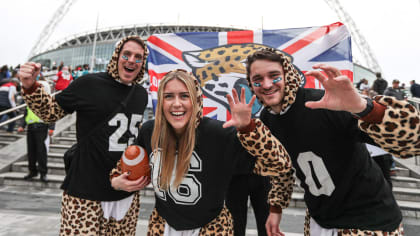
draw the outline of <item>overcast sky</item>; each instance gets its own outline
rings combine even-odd
[[[207,0],[112,0],[77,0],[58,25],[46,44],[45,48],[54,43],[76,34],[94,30],[96,26],[96,20],[99,13],[99,28],[113,27],[124,25],[140,25],[179,24],[221,26],[230,26],[249,29],[277,29],[316,26],[326,25],[339,21],[338,17],[323,0]],[[420,0],[340,0],[343,7],[351,16],[366,39],[374,53],[383,71],[384,77],[389,81],[396,78],[407,84],[409,80],[415,79],[420,83],[420,76],[414,70],[420,67]],[[26,61],[29,53],[37,40],[41,32],[51,19],[54,13],[65,0],[4,0],[0,6],[0,21],[2,26],[0,40],[0,65],[6,64],[15,66]],[[357,47],[353,44],[353,53],[356,58],[360,56]]]

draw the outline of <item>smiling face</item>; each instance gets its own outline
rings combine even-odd
[[[129,84],[133,82],[139,73],[141,69],[144,55],[144,48],[139,44],[134,41],[127,41],[124,45],[119,55],[118,62],[118,73],[122,83]]]
[[[165,117],[168,122],[172,127],[177,135],[183,134],[187,125],[191,118],[193,108],[191,100],[190,95],[186,86],[183,82],[178,79],[173,79],[166,83],[163,92],[163,112]]]
[[[252,88],[257,97],[264,102],[264,104],[271,107],[273,111],[277,112],[281,112],[281,105],[284,95],[285,84],[284,79],[284,72],[283,68],[280,63],[268,60],[256,60],[251,64],[250,71],[250,79]]]

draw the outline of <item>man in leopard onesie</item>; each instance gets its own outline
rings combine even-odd
[[[47,122],[55,122],[66,115],[76,111],[77,115],[76,127],[79,150],[69,166],[62,188],[64,190],[62,200],[60,235],[135,235],[137,221],[139,213],[139,196],[138,191],[146,186],[151,181],[145,176],[134,182],[128,191],[115,190],[111,186],[109,179],[109,173],[116,164],[127,145],[135,139],[131,136],[137,136],[138,132],[137,127],[141,124],[148,97],[144,88],[136,83],[143,79],[147,55],[147,49],[143,41],[137,36],[130,36],[121,40],[117,46],[105,72],[85,75],[73,82],[64,90],[54,97],[49,96],[39,83],[35,81],[40,69],[40,65],[32,62],[25,63],[20,69],[19,76],[22,81],[24,98],[29,107],[43,120]],[[125,107],[120,104],[134,88],[133,92]],[[106,122],[105,117],[111,117]]]
[[[403,235],[402,218],[401,212],[389,186],[383,176],[380,169],[369,156],[364,143],[369,143],[379,146],[395,156],[406,158],[420,154],[420,131],[419,112],[409,103],[384,96],[377,96],[373,100],[362,97],[358,94],[349,78],[341,74],[338,69],[324,64],[313,65],[314,71],[307,72],[305,76],[314,76],[326,90],[300,88],[301,76],[286,55],[277,50],[268,48],[256,52],[247,58],[247,78],[250,88],[265,107],[260,116],[261,122],[253,126],[266,125],[273,135],[283,144],[290,156],[296,175],[305,191],[304,198],[308,209],[305,221],[305,235],[319,236],[332,235]],[[256,146],[263,148],[263,143],[269,140],[265,137],[257,136],[251,132],[241,134],[240,139],[244,146],[248,145],[248,149],[255,150]],[[269,235],[278,232],[282,212],[270,212],[266,225]]]

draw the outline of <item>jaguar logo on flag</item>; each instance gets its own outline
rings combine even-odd
[[[229,120],[230,116],[226,96],[234,89],[239,90],[245,87],[247,100],[252,96],[246,80],[246,57],[260,48],[271,47],[281,51],[290,57],[292,62],[301,74],[304,87],[322,89],[322,85],[312,77],[306,77],[301,73],[312,69],[313,65],[317,63],[325,63],[340,69],[341,73],[353,79],[353,70],[350,33],[342,23],[338,22],[326,26],[273,30],[245,31],[215,32],[189,32],[162,34],[156,34],[149,37],[147,41],[147,46],[149,50],[148,65],[148,72],[150,79],[150,90],[154,105],[157,101],[157,89],[160,81],[167,72],[176,69],[183,69],[194,73],[200,82],[204,95],[203,99],[204,105],[203,115],[223,121]],[[256,100],[253,109],[253,115],[258,116],[261,106]]]
[[[212,99],[224,107],[228,108],[228,104],[226,99],[226,95],[231,93],[232,89],[234,89],[240,92],[241,88],[245,88],[247,100],[249,100],[252,95],[248,87],[248,84],[246,78],[246,60],[247,56],[252,54],[256,51],[263,48],[268,48],[267,46],[253,43],[246,43],[244,44],[232,44],[196,51],[187,51],[182,54],[184,60],[190,68],[199,81],[201,85],[204,95],[208,98]],[[253,109],[254,116],[261,108],[261,104],[255,102]],[[303,83],[301,85],[303,88],[304,84],[304,75],[300,72]],[[289,55],[285,53],[291,60],[293,63],[293,58]]]

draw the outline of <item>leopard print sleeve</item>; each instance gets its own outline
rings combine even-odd
[[[401,158],[406,158],[420,155],[420,113],[412,105],[405,101],[395,99],[395,98],[387,96],[376,96],[374,101],[386,107],[383,117],[380,123],[368,122],[363,120],[359,120],[359,126],[361,130],[365,132],[379,145],[385,150],[394,155]]]
[[[111,170],[109,176],[111,182],[112,178],[119,176],[122,174],[121,161],[122,160],[118,160],[116,167],[115,167]]]
[[[36,83],[34,89],[30,92],[23,90],[22,95],[23,93],[23,98],[30,109],[39,117],[44,121],[49,123],[54,122],[60,119],[66,115],[65,111],[60,107],[53,97],[46,92],[40,84]]]
[[[264,176],[275,176],[279,173],[285,173],[291,170],[291,161],[289,155],[281,143],[271,133],[267,127],[263,125],[262,120],[256,119],[251,122],[254,124],[252,129],[248,132],[238,132],[238,137],[243,147],[253,156],[257,157],[254,168],[253,173]]]
[[[277,176],[270,177],[271,188],[269,192],[268,198],[268,202],[271,207],[279,208],[284,209],[288,207],[289,206],[293,191],[293,187],[295,179],[294,176],[294,170],[293,167],[290,171],[283,173],[279,173],[279,175]]]

